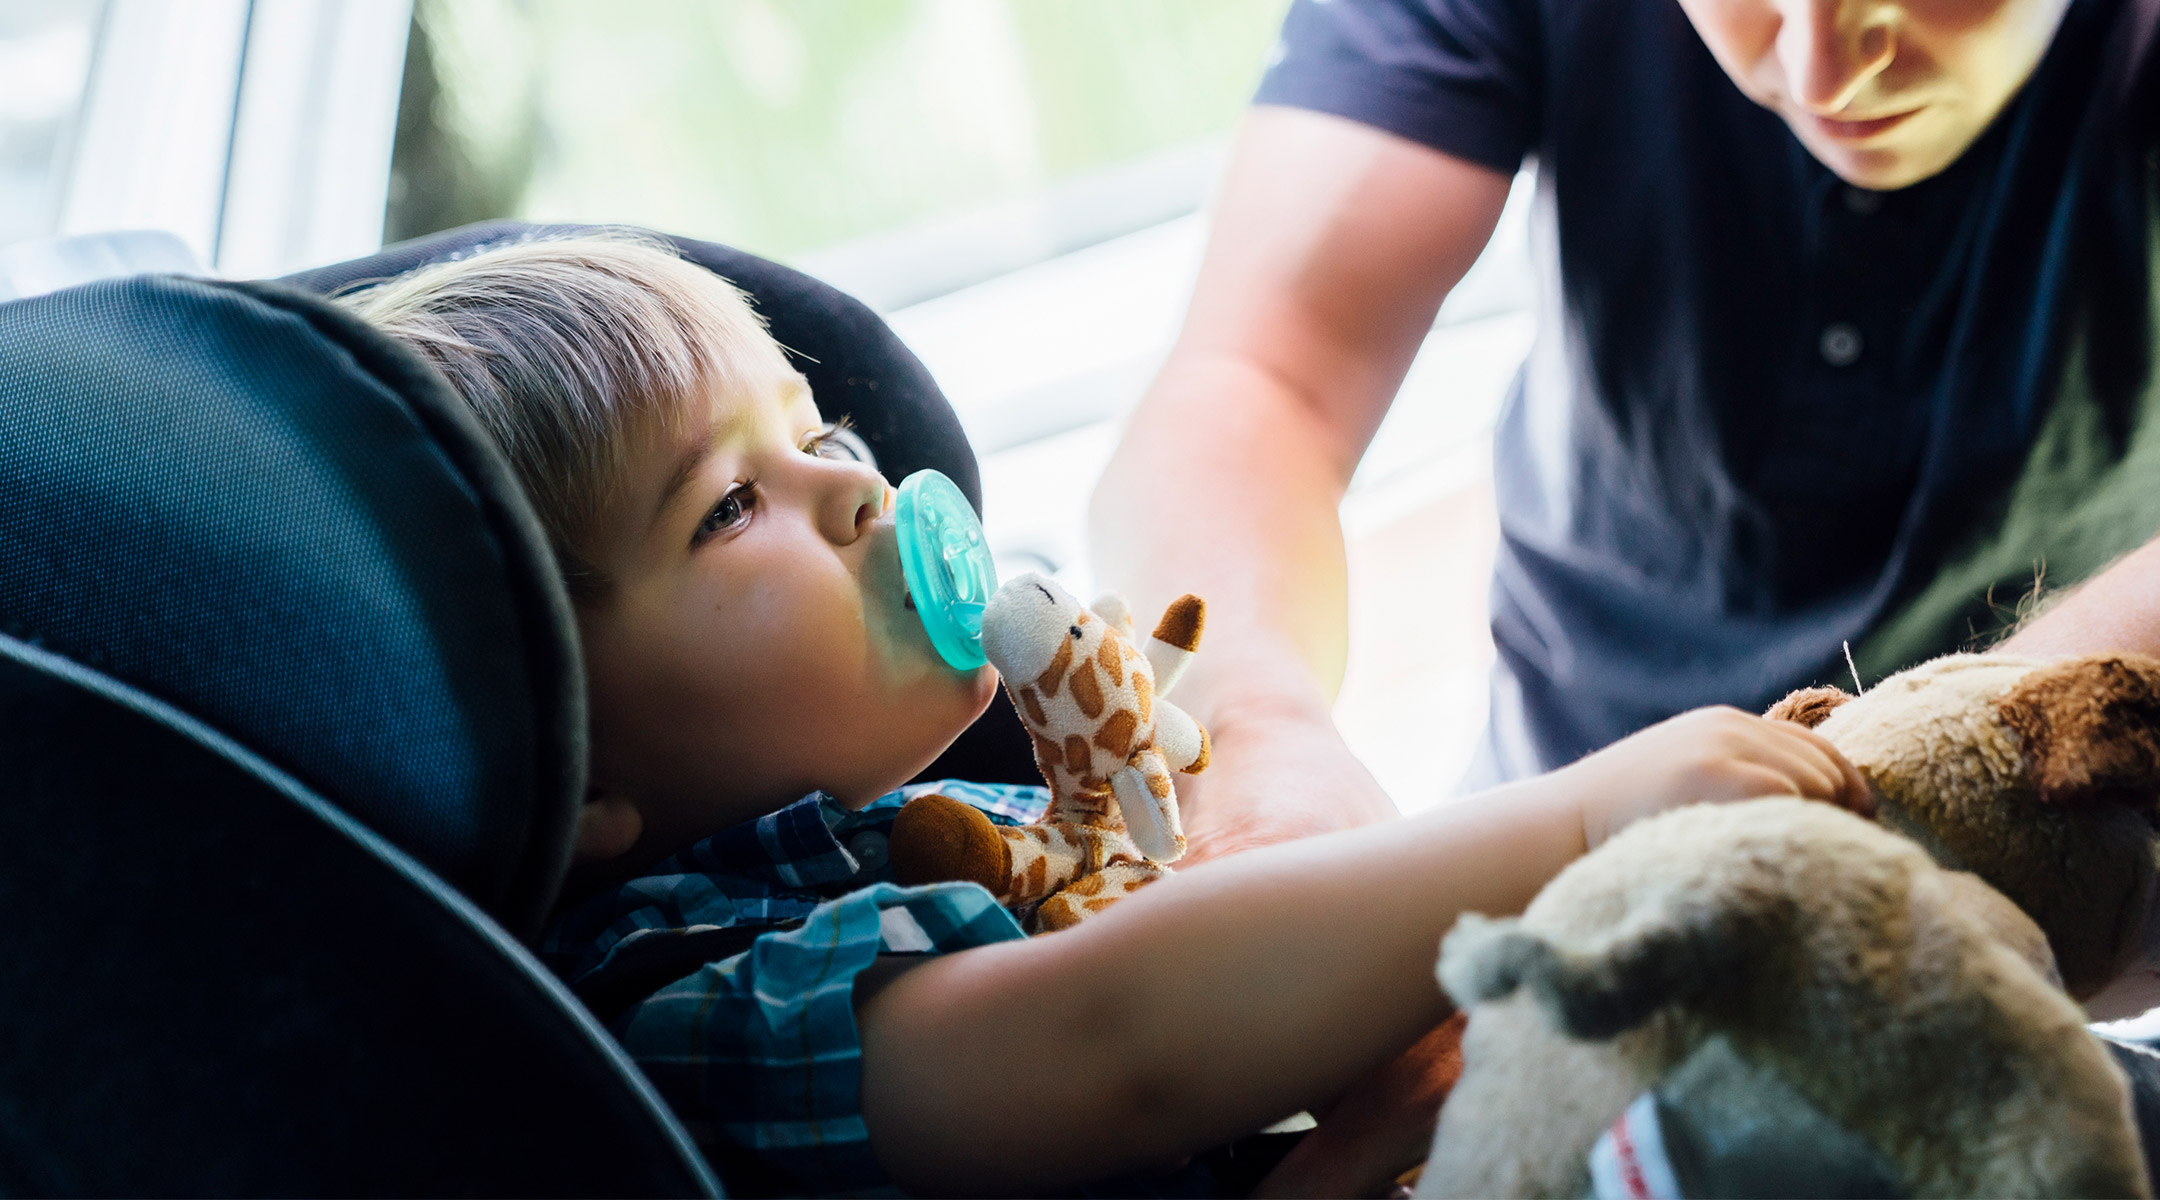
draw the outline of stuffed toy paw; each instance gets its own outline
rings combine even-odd
[[[1032,740],[1052,800],[1040,823],[1000,827],[972,807],[940,796],[922,796],[905,807],[894,825],[892,849],[896,878],[907,884],[959,879],[981,883],[1013,910],[1032,910],[1032,925],[1040,932],[1065,928],[1165,874],[1185,850],[1172,773],[1199,773],[1209,762],[1206,730],[1165,698],[1198,647],[1205,604],[1189,594],[1170,605],[1143,650],[1135,649],[1130,614],[1120,598],[1108,595],[1088,610],[1050,579],[1027,573],[1000,586],[983,613],[983,653],[998,670]]]

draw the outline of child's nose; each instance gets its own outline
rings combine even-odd
[[[836,544],[849,544],[861,537],[885,512],[890,502],[891,488],[875,469],[864,463],[836,464],[826,503],[822,507],[822,522],[826,536]]]

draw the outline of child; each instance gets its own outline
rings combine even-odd
[[[653,244],[618,235],[514,244],[418,271],[350,297],[347,304],[440,367],[508,455],[553,542],[575,605],[590,692],[592,789],[578,827],[571,899],[545,950],[576,983],[634,978],[650,947],[707,937],[711,962],[676,960],[611,1026],[736,1189],[829,1193],[898,1187],[925,1193],[1046,1191],[1178,1159],[1338,1095],[1448,1015],[1432,973],[1438,942],[1460,911],[1515,912],[1559,869],[1632,819],[1677,803],[1793,793],[1864,806],[1867,791],[1851,767],[1811,731],[1719,709],[1684,715],[1551,774],[1414,819],[1252,851],[1179,874],[1070,931],[1031,940],[974,884],[902,889],[884,882],[880,837],[910,780],[983,710],[997,682],[989,669],[960,673],[941,663],[907,602],[894,541],[891,490],[874,469],[841,453],[803,381],[731,285]],[[1030,817],[1038,794],[941,786],[1005,819]]]

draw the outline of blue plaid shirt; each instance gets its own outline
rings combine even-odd
[[[852,1006],[853,979],[881,953],[939,953],[1024,937],[1015,920],[978,885],[954,883],[906,889],[892,884],[887,849],[892,821],[907,800],[932,791],[972,804],[1000,823],[1032,822],[1048,803],[1045,788],[942,781],[905,787],[852,812],[820,792],[696,843],[635,878],[578,904],[560,917],[541,943],[542,958],[588,1000],[621,979],[643,996],[610,1020],[610,1028],[678,1114],[733,1194],[897,1194],[872,1156],[861,1111],[860,1043]],[[699,948],[733,940],[716,961],[698,962]],[[656,963],[658,991],[643,988]]]

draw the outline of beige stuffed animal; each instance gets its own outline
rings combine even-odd
[[[2043,663],[1993,656],[1956,656],[1921,665],[1854,698],[1827,688],[1794,694],[1771,713],[1815,726],[1850,758],[1878,793],[1880,826],[1823,805],[1781,799],[1679,810],[1635,826],[1561,873],[1515,922],[1466,917],[1443,946],[1441,982],[1468,1011],[1464,1073],[1443,1112],[1421,1195],[1581,1195],[1591,1188],[1593,1147],[1609,1160],[1646,1092],[1707,1069],[1753,1075],[1792,1097],[1775,1121],[1810,1122],[1843,1137],[1910,1195],[2147,1195],[2147,1181],[2124,1078],[2059,983],[2087,996],[2142,953],[2154,922],[2154,805],[2160,784],[2160,662],[2117,655]]]
[[[1027,573],[1000,586],[983,613],[983,653],[999,671],[1034,744],[1035,757],[1053,796],[1041,822],[1000,828],[972,807],[939,795],[916,798],[895,821],[891,844],[896,879],[911,884],[955,879],[979,882],[1014,910],[1033,909],[1032,923],[1039,932],[1065,928],[1163,875],[1186,849],[1171,772],[1197,773],[1209,765],[1209,740],[1202,726],[1164,698],[1192,659],[1204,624],[1204,602],[1190,594],[1171,603],[1142,652],[1134,648],[1130,611],[1116,595],[1104,596],[1090,611],[1050,579]]]
[[[1901,672],[1855,698],[1833,687],[1796,692],[1767,714],[1812,726],[1849,758],[1877,791],[1879,822],[1918,841],[1944,866],[1973,872],[2009,897],[2046,931],[2065,985],[2078,998],[2090,997],[2139,954],[2155,899],[2156,802],[2160,802],[2160,660],[2134,655],[2100,655],[2044,661],[1997,655],[1952,655]]]

